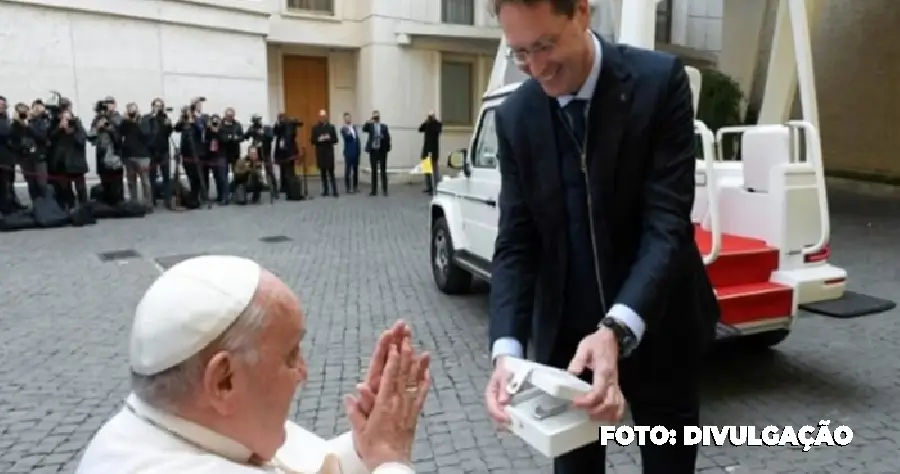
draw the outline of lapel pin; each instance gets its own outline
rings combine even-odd
[[[627,97],[625,93],[622,93],[620,96],[620,100],[623,102],[627,101]]]

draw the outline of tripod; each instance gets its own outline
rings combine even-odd
[[[312,200],[313,198],[309,195],[308,188],[308,179],[306,163],[306,157],[305,148],[301,147],[298,151],[298,161],[300,165],[301,176],[301,180],[302,200]]]

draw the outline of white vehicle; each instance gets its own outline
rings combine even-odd
[[[696,194],[692,217],[696,227],[696,241],[706,264],[721,307],[720,337],[748,337],[747,341],[767,347],[778,343],[788,335],[801,304],[841,298],[845,290],[847,273],[829,263],[829,215],[818,130],[811,123],[803,122],[722,129],[714,136],[702,122],[696,122],[696,130],[703,142],[703,152],[696,162]],[[443,292],[451,295],[468,291],[473,277],[490,281],[490,265],[497,233],[500,175],[498,167],[495,110],[520,84],[507,85],[485,95],[476,130],[464,157],[463,173],[440,181],[431,204],[431,259],[435,284]],[[723,136],[741,132],[742,161],[721,161],[716,154]]]

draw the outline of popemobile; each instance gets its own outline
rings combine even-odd
[[[767,82],[777,81],[776,93],[784,81],[799,85],[803,119],[784,123],[767,116],[765,101],[759,125],[723,128],[713,133],[702,121],[694,121],[701,148],[696,164],[696,191],[692,215],[696,244],[701,251],[721,308],[718,338],[738,338],[749,346],[770,347],[783,341],[791,331],[801,307],[812,309],[818,305],[832,311],[861,311],[853,304],[838,304],[855,295],[845,294],[848,272],[829,263],[829,209],[820,140],[809,31],[809,14],[806,0],[782,0],[773,44],[781,50],[774,53]],[[468,292],[473,278],[490,280],[490,264],[497,232],[500,186],[494,113],[506,97],[518,88],[524,77],[507,58],[505,42],[500,43],[491,79],[469,147],[455,152],[462,163],[462,174],[440,181],[430,207],[432,269],[437,287],[447,295]],[[620,18],[613,33],[620,42],[646,47],[654,46],[656,0],[607,0],[593,6],[604,10],[594,18]],[[736,137],[740,144],[740,161],[723,156],[721,144]],[[688,66],[696,111],[701,83],[700,72]],[[784,51],[795,52],[788,62]]]

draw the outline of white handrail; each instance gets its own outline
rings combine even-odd
[[[752,130],[760,128],[758,125],[742,125],[740,126],[730,126],[722,127],[718,129],[715,135],[715,145],[717,150],[721,153],[721,146],[722,140],[725,135],[740,134]]]
[[[715,262],[721,251],[722,239],[719,216],[718,187],[718,183],[715,174],[715,166],[716,150],[714,146],[715,142],[714,136],[710,129],[701,121],[695,119],[695,133],[699,134],[701,138],[704,166],[706,173],[709,212],[710,218],[711,245],[709,253],[703,257],[705,265]]]
[[[820,252],[827,246],[830,239],[830,220],[824,166],[822,156],[820,136],[817,129],[812,123],[805,121],[789,121],[787,125],[796,130],[802,130],[805,137],[806,155],[806,161],[813,167],[818,195],[818,204],[821,229],[819,239],[815,245],[802,249],[802,255],[808,255]]]

